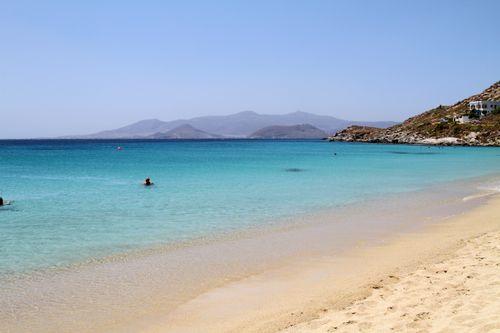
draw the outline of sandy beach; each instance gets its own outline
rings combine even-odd
[[[353,303],[343,309],[330,311],[325,309],[326,313],[317,319],[290,327],[281,332],[387,332],[391,331],[420,332],[500,332],[500,261],[500,231],[494,231],[462,242],[463,246],[453,253],[448,258],[432,264],[423,265],[415,271],[401,276],[389,275],[379,283],[372,286],[373,290],[369,296]]]
[[[207,292],[181,306],[164,318],[162,323],[156,323],[144,331],[151,332],[356,332],[361,331],[458,332],[491,332],[500,330],[500,286],[499,282],[500,270],[500,200],[496,195],[477,208],[415,232],[402,234],[375,246],[360,246],[355,250],[334,258],[316,258],[293,263]]]

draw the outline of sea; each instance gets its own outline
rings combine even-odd
[[[97,261],[107,257],[200,240],[212,239],[247,230],[271,227],[276,224],[293,223],[291,217],[332,210],[390,195],[402,196],[441,184],[485,177],[480,188],[500,191],[500,148],[486,147],[450,147],[348,143],[335,143],[318,140],[182,140],[175,141],[105,140],[0,140],[0,195],[12,204],[0,207],[0,275],[9,276]],[[146,188],[142,182],[149,176],[155,185]]]
[[[500,192],[500,147],[448,147],[327,142],[320,140],[197,140],[160,141],[118,140],[0,140],[0,196],[11,204],[0,207],[0,327],[9,332],[118,332],[141,331],[145,323],[164,321],[164,315],[204,292],[285,264],[324,260],[365,244],[383,242],[395,233],[412,232],[429,223],[437,223],[480,205],[487,196]],[[147,187],[142,182],[149,176],[155,185]]]

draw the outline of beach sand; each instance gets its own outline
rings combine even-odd
[[[372,286],[373,292],[367,297],[357,301],[341,310],[327,311],[317,319],[285,329],[282,333],[303,332],[319,333],[324,332],[477,332],[500,332],[500,231],[494,231],[465,241],[462,246],[447,259],[419,267],[416,271],[399,276],[389,275]]]
[[[338,256],[305,259],[211,290],[182,305],[162,319],[149,326],[144,332],[359,332],[386,332],[394,331],[417,332],[437,331],[442,332],[492,332],[500,330],[500,197],[492,196],[487,202],[472,210],[418,231],[400,234],[376,245],[363,246]]]

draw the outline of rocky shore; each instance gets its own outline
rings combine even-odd
[[[428,137],[417,132],[407,131],[396,128],[382,129],[370,127],[352,126],[331,136],[327,139],[331,141],[358,142],[375,143],[408,144],[437,145],[453,145],[476,146],[500,146],[500,131],[492,132],[470,132],[460,137],[450,136],[432,137]]]

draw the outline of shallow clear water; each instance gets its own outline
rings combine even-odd
[[[0,208],[0,273],[19,272],[73,263],[162,244],[166,244],[271,224],[284,217],[305,214],[379,196],[383,194],[405,192],[421,189],[436,183],[496,173],[500,170],[500,148],[442,147],[332,143],[321,141],[256,141],[238,140],[216,141],[123,141],[0,141],[0,192],[5,199],[14,201],[13,205]],[[147,189],[140,184],[148,175],[156,185]]]

